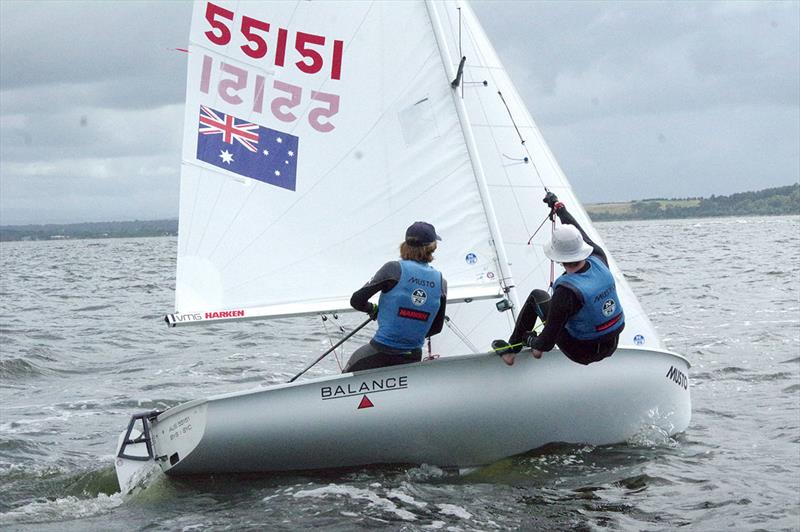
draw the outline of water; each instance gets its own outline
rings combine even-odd
[[[292,530],[316,527],[328,530],[495,530],[518,529],[644,530],[800,530],[800,217],[602,223],[597,225],[668,346],[692,360],[693,421],[685,433],[673,438],[650,433],[620,446],[553,445],[460,476],[431,466],[367,468],[341,472],[170,480],[158,478],[140,494],[124,497],[119,494],[111,461],[117,436],[132,412],[166,407],[197,397],[286,381],[328,347],[320,321],[310,319],[224,325],[207,328],[169,329],[159,320],[172,305],[176,241],[170,238],[2,243],[0,292],[0,528],[16,530]],[[310,376],[338,371],[333,357],[310,372]],[[340,318],[346,325],[358,322],[359,316]]]

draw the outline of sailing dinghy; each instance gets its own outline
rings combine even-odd
[[[444,238],[435,264],[448,280],[448,328],[432,339],[431,351],[442,356],[417,363],[305,380],[190,401],[167,410],[135,414],[117,442],[116,469],[122,490],[127,491],[154,461],[168,475],[300,470],[397,463],[463,468],[479,466],[553,442],[604,444],[623,442],[650,428],[670,435],[687,429],[691,414],[687,359],[666,350],[610,254],[588,219],[469,6],[462,1],[286,2],[257,3],[216,0],[195,3],[191,29],[182,163],[175,313],[166,317],[171,327],[290,316],[317,316],[349,310],[349,297],[380,265],[394,257],[404,228],[417,219],[431,221]],[[627,320],[615,355],[588,367],[573,363],[555,349],[537,361],[523,352],[511,368],[486,349],[494,338],[508,338],[520,303],[532,289],[548,287],[554,271],[542,248],[551,236],[542,199],[546,189],[555,192],[594,241],[606,250]]]

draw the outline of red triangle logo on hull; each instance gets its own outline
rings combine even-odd
[[[366,395],[364,395],[361,400],[359,404],[358,409],[370,408],[374,406],[374,405]]]

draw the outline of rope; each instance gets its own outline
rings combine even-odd
[[[534,237],[547,221],[550,217],[549,213],[541,223],[538,227],[533,233],[529,239],[527,243],[527,245],[531,245],[531,243]]]
[[[325,334],[328,338],[331,345],[333,354],[340,371],[341,372],[343,368],[339,355],[336,351],[331,335],[328,330],[327,325],[328,317],[324,314],[320,314],[324,328]],[[339,325],[340,329],[343,331],[341,325]],[[339,317],[337,316],[334,314],[335,317]]]
[[[451,320],[448,316],[445,316],[445,323],[468,348],[474,353],[480,353],[481,351],[473,344],[469,340],[466,336]]]
[[[552,295],[553,286],[555,278],[555,263],[551,258],[550,263],[550,276],[549,289]],[[551,229],[551,239],[556,225],[555,216],[552,216],[553,213],[551,213],[552,224]]]

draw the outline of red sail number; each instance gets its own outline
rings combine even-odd
[[[308,74],[318,74],[328,63],[330,79],[337,80],[341,79],[344,45],[343,40],[333,40],[331,45],[326,45],[329,41],[323,36],[296,30],[294,37],[294,51],[288,51],[299,59],[289,58],[301,72]],[[268,59],[276,66],[284,67],[287,59],[287,42],[291,42],[289,38],[289,29],[277,28],[277,35],[271,34],[274,40],[270,40],[271,23],[242,15],[239,27],[239,32],[246,42],[239,47],[244,54],[252,59]],[[236,15],[233,11],[209,2],[206,5],[205,18],[211,28],[203,33],[211,43],[218,46],[227,46],[232,40],[232,27]],[[269,50],[273,50],[272,57],[268,58]]]

